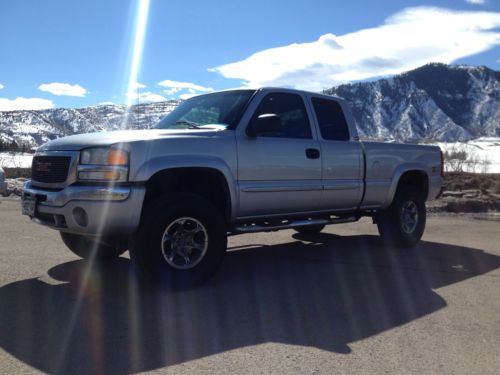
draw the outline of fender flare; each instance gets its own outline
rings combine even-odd
[[[428,177],[430,173],[429,169],[424,164],[418,163],[406,163],[398,166],[395,170],[391,179],[391,183],[388,192],[383,208],[386,208],[390,206],[393,200],[395,195],[401,178],[405,173],[410,172],[418,172],[422,173]],[[430,183],[428,178],[428,184]]]
[[[154,175],[159,172],[173,169],[186,168],[205,168],[215,170],[222,174],[226,182],[230,196],[230,204],[231,220],[236,219],[237,211],[238,193],[236,187],[236,180],[230,168],[222,159],[211,156],[204,155],[203,157],[197,156],[177,155],[171,156],[163,156],[150,159],[139,167],[136,173],[132,177],[134,181],[148,181]]]

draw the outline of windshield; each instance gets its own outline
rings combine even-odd
[[[225,129],[236,125],[240,118],[248,102],[255,91],[253,90],[237,90],[197,96],[187,100],[170,113],[157,124],[154,128],[161,129]]]

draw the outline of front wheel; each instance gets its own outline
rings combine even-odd
[[[136,264],[143,275],[151,277],[157,282],[165,282],[175,287],[188,287],[196,285],[204,281],[214,274],[221,263],[227,249],[227,231],[223,217],[211,203],[201,197],[190,194],[180,194],[171,198],[161,198],[146,207],[145,217],[130,246],[131,259]]]
[[[425,229],[426,219],[426,213],[425,200],[416,188],[411,186],[401,186],[398,190],[391,206],[387,209],[380,212],[376,217],[378,229],[381,237],[392,245],[401,248],[407,248],[415,246],[421,238]]]
[[[91,238],[80,235],[62,232],[59,233],[64,243],[73,253],[82,258],[86,259],[109,260],[117,258],[126,250],[115,246],[109,245]]]

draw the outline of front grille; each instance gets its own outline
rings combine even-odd
[[[66,181],[71,161],[71,157],[65,156],[37,156],[33,158],[32,169],[32,179],[35,181],[45,183],[61,183]]]

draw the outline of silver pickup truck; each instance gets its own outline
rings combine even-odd
[[[357,221],[364,216],[372,217],[382,237],[395,247],[412,247],[419,241],[424,231],[426,219],[425,201],[438,198],[442,184],[443,160],[439,147],[388,143],[360,142],[349,108],[342,99],[319,94],[278,88],[264,88],[256,90],[232,90],[194,97],[184,102],[151,129],[84,134],[57,139],[40,147],[32,162],[32,179],[24,185],[21,210],[34,221],[59,231],[64,242],[73,252],[84,258],[114,258],[129,249],[132,260],[144,274],[160,279],[166,278],[194,284],[205,279],[218,268],[226,251],[228,235],[293,228],[306,235],[318,234],[325,225]]]

